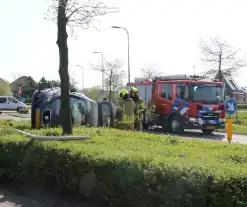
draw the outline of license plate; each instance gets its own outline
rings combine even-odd
[[[216,127],[212,126],[206,126],[206,129],[214,129]]]

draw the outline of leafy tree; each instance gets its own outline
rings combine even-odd
[[[94,87],[86,89],[87,90],[87,94],[84,95],[86,95],[90,98],[95,101],[98,101],[100,97],[100,89],[101,91],[100,87]]]
[[[0,96],[7,96],[12,94],[11,91],[9,83],[4,81],[0,81]]]
[[[58,80],[52,80],[48,81],[48,82],[51,88],[52,87],[60,87],[60,81]]]
[[[44,77],[42,77],[38,83],[38,87],[41,89],[50,88],[51,86],[49,81]]]

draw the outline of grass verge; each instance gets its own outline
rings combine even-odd
[[[238,109],[243,110],[247,110],[247,104],[239,104],[237,105]]]
[[[247,146],[243,145],[209,142],[194,140],[185,140],[174,137],[110,129],[74,127],[74,135],[90,135],[92,140],[84,141],[62,142],[34,142],[30,143],[28,139],[15,133],[14,128],[23,129],[35,134],[54,135],[60,135],[62,131],[58,128],[37,130],[31,131],[28,124],[17,122],[2,122],[0,126],[0,178],[22,183],[31,183],[64,194],[85,195],[112,206],[161,206],[230,206],[247,206],[246,198],[247,194],[247,170],[246,166],[247,158]]]
[[[247,135],[247,126],[245,125],[243,125],[233,124],[232,129],[233,134]],[[226,129],[218,129],[215,131],[222,132],[226,132]]]

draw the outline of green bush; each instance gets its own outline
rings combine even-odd
[[[0,96],[8,96],[12,94],[10,88],[9,83],[4,81],[0,81]]]
[[[239,104],[237,105],[238,109],[247,109],[247,104]]]
[[[73,133],[77,135],[90,135],[92,140],[84,141],[62,142],[40,142],[36,141],[30,144],[27,139],[13,132],[0,137],[0,175],[2,179],[25,183],[30,183],[63,193],[78,195],[83,194],[100,201],[106,201],[113,206],[169,207],[174,206],[223,206],[230,207],[234,206],[241,207],[247,206],[247,170],[246,166],[247,160],[247,146],[206,141],[192,140],[186,140],[170,136],[107,129],[76,127]],[[30,131],[35,134],[46,134],[53,133],[57,135],[61,134],[61,130],[55,128]]]

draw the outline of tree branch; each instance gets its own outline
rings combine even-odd
[[[211,66],[212,68],[205,72],[204,71],[204,75],[208,77],[208,76],[215,77],[219,72],[219,70],[221,70],[223,75],[224,74],[235,75],[237,71],[241,68],[246,66],[246,62],[245,62],[243,57],[240,57],[240,50],[238,49],[233,49],[232,46],[225,41],[220,39],[219,37],[208,38],[211,41],[207,41],[201,40],[200,43],[201,52],[203,57],[201,57],[201,61],[207,65]]]
[[[100,16],[104,16],[111,13],[115,13],[119,10],[115,7],[108,7],[100,0],[85,0],[87,1],[81,0],[49,0],[51,1],[51,5],[50,5],[48,10],[45,14],[47,19],[51,21],[56,21],[57,17],[58,9],[59,2],[64,4],[66,9],[66,17],[68,21],[67,25],[70,29],[72,34],[75,28],[88,29],[96,19],[96,18]]]

